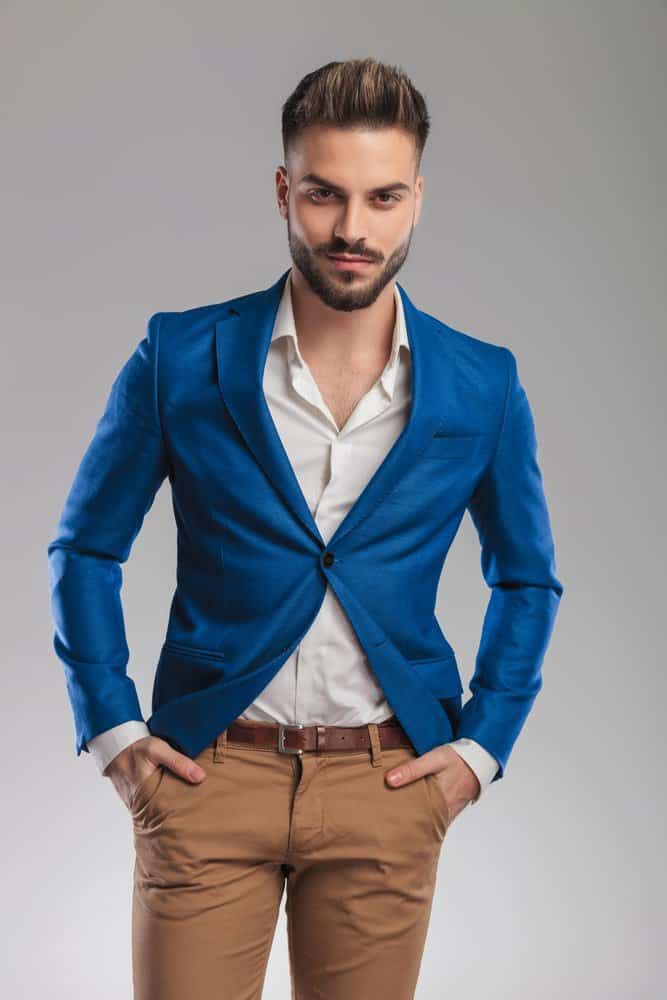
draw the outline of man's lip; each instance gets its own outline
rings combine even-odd
[[[335,259],[352,262],[373,262],[372,259],[358,256],[353,256],[338,254],[328,254],[328,256]]]

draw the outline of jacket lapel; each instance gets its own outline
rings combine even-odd
[[[262,388],[262,379],[274,324],[288,269],[266,290],[236,300],[230,307],[230,315],[216,322],[217,377],[223,400],[251,452],[289,508],[321,547],[325,546],[274,422]],[[453,396],[456,360],[446,329],[439,331],[432,320],[415,308],[402,286],[397,284],[403,303],[412,364],[412,405],[406,426],[329,541],[328,547],[332,547],[374,510],[418,459],[436,431],[446,426]]]

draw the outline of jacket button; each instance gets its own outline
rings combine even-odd
[[[329,568],[334,562],[334,556],[332,552],[326,552],[323,558],[323,564]]]

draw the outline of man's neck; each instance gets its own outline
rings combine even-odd
[[[394,282],[390,282],[369,307],[348,312],[329,307],[310,289],[302,275],[292,269],[290,274],[292,305],[299,349],[307,364],[319,368],[332,366],[357,371],[371,371],[385,364],[390,354],[396,318]]]

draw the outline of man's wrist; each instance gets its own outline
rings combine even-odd
[[[485,748],[475,741],[465,737],[461,737],[452,741],[447,744],[463,759],[477,779],[478,789],[474,797],[470,800],[470,804],[475,804],[491,782],[498,769],[498,762]]]
[[[87,744],[95,760],[100,773],[104,774],[109,764],[128,746],[140,739],[152,735],[145,722],[138,720],[130,720],[104,731],[93,738],[88,740]]]

